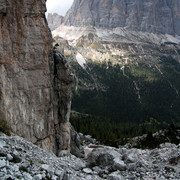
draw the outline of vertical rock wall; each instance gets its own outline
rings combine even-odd
[[[70,123],[69,123],[71,104],[71,90],[72,78],[71,74],[69,70],[69,67],[63,55],[58,52],[58,50],[54,50],[54,89],[53,87],[54,93],[54,108],[55,122],[55,138],[57,151],[59,149],[65,149],[70,151],[70,139],[71,141],[70,134]]]
[[[0,118],[7,121],[11,128],[12,132],[27,139],[28,140],[48,150],[57,151],[64,146],[58,146],[59,141],[57,141],[57,135],[61,137],[61,126],[62,122],[68,124],[68,117],[65,119],[59,119],[61,115],[61,107],[63,110],[63,114],[69,114],[70,99],[68,98],[63,101],[62,108],[61,105],[61,100],[57,99],[61,97],[60,93],[57,97],[56,94],[58,94],[57,83],[55,86],[55,66],[51,43],[51,36],[45,18],[46,4],[46,0],[20,0],[16,1],[8,0],[0,0]],[[70,81],[66,83],[70,89]],[[69,133],[65,135],[69,138]],[[59,86],[64,85],[61,82]],[[56,77],[60,78],[56,73]]]

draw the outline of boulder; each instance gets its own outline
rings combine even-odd
[[[76,156],[78,157],[82,157],[80,158],[84,157],[84,150],[81,144],[81,140],[80,135],[76,132],[72,126],[71,127],[71,145],[70,143],[71,149],[71,153]]]
[[[91,167],[98,166],[101,168],[105,168],[109,170],[110,171],[121,170],[125,170],[126,168],[126,164],[121,160],[122,156],[116,151],[112,149],[100,148],[99,149],[95,149],[90,153],[89,154],[87,158],[87,166]]]

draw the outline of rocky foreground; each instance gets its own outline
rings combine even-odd
[[[53,153],[47,152],[17,136],[7,136],[1,133],[0,138],[0,180],[11,179],[21,179],[27,180],[31,179],[38,180],[44,179],[61,180],[98,180],[102,179],[115,180],[126,180],[135,179],[150,180],[154,179],[158,180],[169,179],[180,179],[180,144],[177,145],[169,143],[161,144],[160,147],[152,150],[144,150],[133,148],[127,148],[123,147],[119,148],[115,148],[102,146],[92,145],[85,147],[85,158],[82,159],[78,158],[66,151],[61,151],[58,158]]]

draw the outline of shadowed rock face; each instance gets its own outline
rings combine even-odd
[[[75,0],[71,8],[66,15],[64,19],[65,25],[80,26],[92,26],[108,28],[125,27],[129,30],[137,30],[150,32],[157,33],[161,33],[176,34],[180,35],[180,0],[135,0],[137,1],[131,0]]]
[[[51,43],[51,36],[45,18],[46,4],[46,0],[30,0],[14,1],[0,0],[0,118],[6,120],[10,126],[12,131],[13,132],[46,149],[54,151],[64,147],[63,144],[59,145],[60,141],[57,137],[58,136],[62,137],[60,133],[62,127],[61,123],[65,123],[68,124],[68,115],[70,107],[70,90],[65,91],[67,94],[60,95],[56,97],[57,92],[61,91],[62,87],[56,88],[55,78],[66,81],[69,76],[65,77],[68,73],[65,72],[67,68],[63,71],[64,73],[58,74],[55,71],[56,62],[55,64],[53,54]],[[71,79],[66,82],[66,89],[70,88]],[[61,62],[60,67],[66,66],[63,59],[59,58]],[[66,136],[70,136],[70,133],[64,133]],[[63,85],[63,81],[59,86]],[[67,99],[63,97],[67,95]]]

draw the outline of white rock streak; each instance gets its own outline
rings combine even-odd
[[[86,60],[85,59],[80,53],[77,53],[76,58],[77,61],[80,66],[84,69],[85,69]]]

